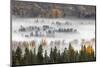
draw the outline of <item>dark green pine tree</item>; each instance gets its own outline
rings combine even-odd
[[[81,62],[85,61],[88,61],[88,58],[86,52],[86,47],[82,45],[81,48],[79,55],[79,61],[83,61]]]
[[[18,46],[15,53],[16,57],[16,65],[20,65],[21,64],[22,56],[22,52],[20,47]]]
[[[69,43],[68,54],[68,62],[75,62],[75,53],[74,49],[71,44],[72,43]]]
[[[41,44],[38,49],[37,58],[37,63],[39,64],[43,64],[43,49]]]
[[[62,60],[61,58],[61,62],[68,62],[68,55],[67,48],[65,48],[64,51],[61,56]]]
[[[57,52],[57,63],[60,63],[61,61],[60,50]]]
[[[77,50],[75,53],[75,62],[78,62],[79,60],[79,54]]]
[[[50,63],[54,63],[53,54],[53,49],[51,47],[50,54]]]
[[[56,45],[53,52],[53,55],[54,63],[57,63],[57,50]]]
[[[24,59],[24,63],[25,65],[30,64],[31,64],[31,59],[32,61],[29,49],[26,47],[25,50],[24,58],[22,59]]]
[[[49,63],[49,58],[47,54],[47,50],[45,50],[44,59],[44,63]]]

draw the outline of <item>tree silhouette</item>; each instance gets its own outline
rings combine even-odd
[[[57,50],[56,45],[53,52],[53,55],[54,63],[57,63]]]
[[[40,64],[44,63],[43,62],[43,49],[41,44],[38,49],[37,58],[37,62]]]
[[[57,62],[56,60],[57,63],[61,62],[60,50],[57,52]]]
[[[49,63],[49,58],[47,54],[47,50],[45,50],[44,59],[44,63]]]
[[[75,62],[75,53],[74,49],[71,44],[72,43],[69,43],[68,52],[68,62]]]
[[[50,63],[54,63],[53,54],[53,49],[51,47],[50,56]]]
[[[22,52],[20,47],[18,46],[15,53],[16,59],[16,65],[20,65],[21,64],[22,56]]]
[[[29,49],[26,47],[25,49],[24,60],[24,64],[31,64],[31,57]]]
[[[68,52],[67,48],[65,48],[63,53],[62,54],[61,59],[62,57],[61,62],[68,62],[68,54],[67,50]]]
[[[88,59],[86,52],[86,47],[87,46],[83,45],[81,47],[79,59],[81,61],[87,61]]]

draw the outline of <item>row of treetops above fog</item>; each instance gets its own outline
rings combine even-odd
[[[96,12],[96,7],[94,6],[78,5],[66,4],[62,4],[48,3],[35,2],[21,1],[12,1],[12,14],[16,16],[29,17],[40,17],[44,18],[42,17],[47,18],[57,18],[61,17],[61,18],[69,16],[79,17],[82,18],[80,17],[85,18],[95,18]]]

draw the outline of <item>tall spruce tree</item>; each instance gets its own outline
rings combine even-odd
[[[53,53],[53,49],[51,47],[50,54],[50,63],[54,63]]]
[[[78,62],[79,60],[79,54],[77,50],[75,53],[75,62]]]
[[[80,53],[79,57],[79,61],[88,61],[88,58],[86,52],[86,46],[85,45],[83,46],[82,44],[81,49],[79,55]]]
[[[31,64],[31,60],[30,53],[29,49],[26,47],[25,49],[24,60],[24,64],[27,64],[25,65],[30,64]]]
[[[49,58],[47,54],[47,50],[45,50],[44,59],[44,63],[49,63]]]
[[[71,44],[72,43],[69,43],[68,54],[68,62],[75,62],[75,53],[74,49]]]
[[[20,65],[21,64],[22,56],[22,52],[20,47],[18,46],[15,53],[16,57],[16,65]]]
[[[41,44],[38,49],[37,58],[37,63],[39,64],[43,64],[43,49]]]
[[[56,60],[57,63],[61,62],[60,50],[57,52],[57,62]]]
[[[68,62],[68,55],[67,48],[65,48],[64,51],[61,56],[62,60],[61,58],[61,62]]]
[[[57,50],[56,45],[53,52],[53,55],[54,63],[57,63]]]

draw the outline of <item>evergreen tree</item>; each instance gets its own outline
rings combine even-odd
[[[53,52],[53,56],[54,62],[55,64],[57,61],[57,50],[56,45]]]
[[[57,52],[57,63],[61,62],[60,50]]]
[[[62,57],[61,62],[68,62],[68,54],[67,56],[68,52],[67,54],[67,48],[65,48],[63,53],[62,54],[61,59]]]
[[[45,50],[44,59],[44,63],[48,63],[49,62],[49,58],[47,54],[47,50]]]
[[[38,64],[43,64],[43,49],[41,44],[38,49],[37,58],[37,60]]]
[[[16,65],[20,65],[21,64],[22,56],[22,52],[20,47],[18,46],[15,53],[16,57]]]
[[[30,64],[31,64],[31,58],[29,49],[26,47],[24,57],[24,64],[27,64],[25,65]]]
[[[75,52],[70,42],[68,50],[68,62],[75,62]]]
[[[78,62],[79,60],[79,54],[77,50],[75,53],[75,62]]]
[[[53,54],[53,49],[51,47],[50,56],[50,63],[54,63]]]
[[[85,45],[83,46],[82,44],[81,49],[79,55],[80,53],[79,57],[79,61],[88,61],[88,58],[86,52],[86,46]]]

